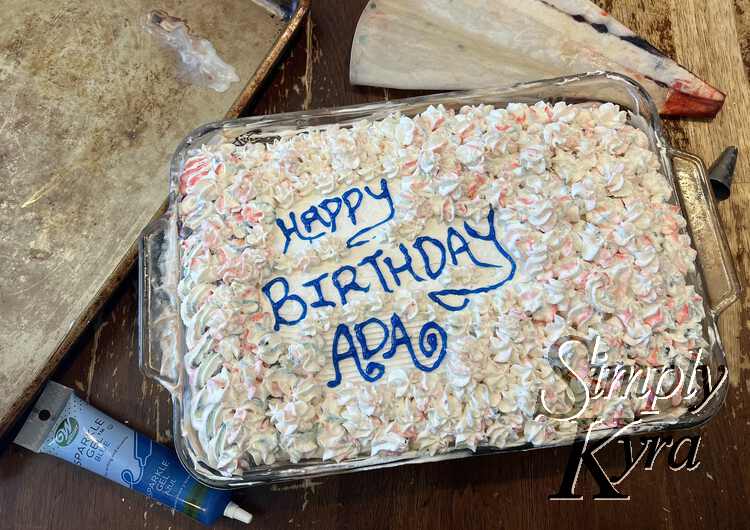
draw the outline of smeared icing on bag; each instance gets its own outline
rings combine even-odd
[[[644,86],[654,100],[661,114],[669,116],[712,117],[721,109],[725,95],[679,65],[604,11],[588,0],[466,0],[459,2],[444,0],[370,0],[359,21],[352,46],[350,73],[351,83],[396,88],[433,90],[487,88],[600,70],[611,71],[629,76]]]

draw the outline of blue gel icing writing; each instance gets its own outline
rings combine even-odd
[[[325,299],[324,295],[322,291],[321,282],[329,276],[329,273],[324,273],[319,276],[302,284],[305,287],[312,287],[316,293],[317,299],[309,305],[314,308],[325,307],[334,307],[336,306],[335,302]]]
[[[399,244],[399,249],[404,258],[404,263],[399,266],[395,266],[391,257],[386,257],[383,261],[389,270],[397,286],[401,286],[400,274],[404,272],[409,272],[409,273],[415,281],[420,282],[425,281],[414,270],[412,264],[412,258],[407,249],[403,244]]]
[[[385,323],[374,317],[371,318],[361,323],[355,325],[355,334],[358,340],[363,353],[362,357],[366,360],[368,360],[383,349],[389,338],[389,330]],[[377,346],[373,348],[369,347],[365,333],[366,327],[375,325],[379,327],[383,334],[383,337]]]
[[[358,266],[369,265],[372,267],[377,277],[384,292],[389,293],[394,292],[389,286],[377,261],[379,257],[383,255],[383,251],[378,248],[372,255],[362,258],[358,264]]]
[[[426,236],[421,236],[416,239],[413,246],[420,254],[424,262],[425,267],[425,271],[429,278],[434,280],[439,277],[442,273],[446,264],[446,250],[442,243],[437,239]],[[424,247],[425,243],[429,243],[440,252],[440,261],[438,266],[434,269],[432,266],[430,258]]]
[[[419,342],[420,352],[429,359],[440,349],[437,358],[433,361],[432,365],[423,364],[412,352],[412,359],[415,366],[421,370],[426,372],[430,372],[436,369],[441,363],[447,351],[447,335],[445,330],[434,321],[430,321],[425,324],[420,331]]]
[[[319,210],[317,206],[312,206],[306,210],[299,215],[306,233],[312,232],[312,227],[316,222],[321,224],[325,227],[331,227],[331,219],[327,220],[322,217]]]
[[[501,287],[513,279],[517,268],[516,262],[497,239],[494,223],[494,210],[490,208],[487,219],[488,223],[488,231],[487,235],[480,234],[476,228],[470,226],[465,220],[464,227],[468,235],[473,238],[491,242],[502,256],[507,260],[510,265],[510,269],[507,276],[500,281],[488,286],[476,288],[465,288],[447,289],[435,291],[428,294],[429,298],[442,307],[450,311],[459,311],[464,309],[470,302],[468,296],[492,291]],[[449,296],[463,296],[465,297],[459,304],[452,304],[446,301],[442,298]],[[493,267],[503,268],[494,264]]]
[[[392,359],[402,347],[406,349],[412,362],[417,369],[426,372],[432,371],[439,367],[445,356],[447,349],[447,333],[440,325],[433,321],[424,324],[419,335],[419,353],[428,360],[432,360],[431,365],[418,358],[407,329],[397,314],[393,313],[390,319],[390,329],[379,319],[372,317],[354,326],[361,353],[357,349],[347,324],[341,324],[337,327],[333,341],[332,358],[334,369],[334,378],[326,383],[331,389],[336,387],[342,382],[341,363],[349,359],[353,361],[358,372],[365,381],[372,382],[381,378],[385,372],[385,365],[369,360],[381,352],[384,360]],[[369,326],[377,326],[383,332],[383,337],[376,347],[369,347],[365,330]],[[384,352],[389,337],[391,342],[390,348]],[[342,342],[346,343],[347,349],[342,353]],[[367,362],[363,370],[363,361]]]
[[[380,183],[381,189],[380,193],[375,193],[369,186],[365,186],[364,190],[371,198],[378,200],[386,200],[388,207],[388,213],[385,219],[373,225],[367,227],[357,232],[347,240],[347,247],[352,248],[365,244],[367,240],[355,241],[361,236],[386,223],[393,219],[395,211],[390,193],[388,189],[387,181],[385,179],[381,179]]]
[[[327,212],[329,216],[329,222],[328,226],[330,227],[332,232],[335,232],[337,230],[337,226],[336,219],[340,212],[342,207],[342,199],[337,197],[324,199],[320,204],[320,208]]]
[[[287,222],[280,218],[276,218],[276,224],[279,228],[284,238],[284,246],[283,253],[286,254],[294,237],[309,243],[323,236],[327,233],[336,233],[340,228],[338,221],[338,217],[345,206],[348,220],[354,228],[359,224],[357,213],[364,205],[365,198],[369,197],[377,201],[385,201],[387,208],[386,217],[374,224],[360,229],[347,239],[346,244],[349,249],[366,244],[368,240],[360,237],[394,218],[395,212],[386,179],[381,179],[379,192],[374,190],[367,186],[362,189],[355,187],[346,190],[341,196],[323,199],[318,205],[312,205],[297,216],[294,211],[289,213]],[[320,230],[314,234],[316,226],[320,226]],[[379,211],[381,207],[375,207],[372,211]]]
[[[369,284],[367,286],[363,286],[357,283],[356,278],[356,268],[350,265],[346,265],[341,267],[332,274],[332,281],[340,296],[342,305],[347,304],[347,294],[351,291],[368,292],[370,287]],[[340,278],[345,273],[349,273],[349,281],[345,283],[341,283]]]
[[[306,236],[301,233],[299,229],[297,219],[293,211],[289,214],[290,226],[287,226],[281,218],[276,218],[276,223],[282,232],[285,239],[283,254],[286,253],[292,240],[292,236],[296,234],[298,238],[304,241],[311,242],[326,234],[322,232],[312,236]]]
[[[296,324],[304,319],[307,313],[307,305],[299,295],[295,294],[290,294],[289,284],[286,278],[281,277],[277,277],[267,283],[262,287],[262,291],[271,303],[272,310],[274,317],[274,330],[278,331],[281,325],[291,326]],[[288,302],[296,303],[300,309],[300,314],[298,318],[292,320],[288,320],[280,314],[281,308]],[[277,284],[281,285],[283,289],[283,295],[277,299],[273,297],[271,292],[273,288]]]
[[[342,377],[340,367],[340,363],[345,360],[351,358],[354,362],[359,373],[367,381],[372,382],[377,380],[382,377],[385,371],[384,365],[373,362],[369,362],[363,371],[362,365],[348,326],[345,324],[339,324],[334,334],[332,350],[332,358],[335,374],[334,380],[326,383],[328,387],[333,388],[337,386],[341,383]],[[340,345],[342,339],[347,342],[348,348],[343,354],[339,352]]]
[[[342,198],[343,203],[346,205],[349,219],[354,227],[357,224],[356,213],[362,202],[364,195],[362,191],[358,188],[351,188],[343,193]],[[351,200],[352,196],[355,197],[354,201]]]

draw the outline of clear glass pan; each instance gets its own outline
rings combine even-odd
[[[532,104],[540,100],[571,103],[612,102],[629,112],[629,123],[645,132],[661,162],[663,173],[672,184],[698,256],[698,274],[689,280],[703,297],[705,305],[704,336],[709,345],[705,362],[708,373],[704,377],[716,390],[710,401],[690,409],[678,417],[656,417],[628,431],[642,433],[695,427],[711,419],[722,406],[726,392],[726,359],[716,325],[718,315],[740,297],[740,287],[727,242],[719,221],[705,168],[701,160],[693,155],[672,149],[665,141],[656,107],[644,89],[632,80],[618,74],[596,72],[569,77],[526,83],[505,88],[446,93],[402,100],[332,109],[254,117],[210,123],[193,131],[177,148],[171,163],[169,207],[166,213],[145,230],[141,240],[139,266],[139,344],[141,370],[170,390],[173,402],[174,443],[181,461],[196,478],[213,487],[239,487],[400,465],[538,448],[530,445],[501,449],[482,446],[475,454],[465,449],[429,457],[406,454],[392,457],[363,457],[339,463],[312,461],[297,464],[283,463],[256,467],[242,476],[225,477],[200,462],[197,437],[186,428],[189,423],[184,416],[191,398],[188,386],[183,384],[186,374],[181,363],[185,348],[177,291],[180,267],[176,214],[178,179],[190,149],[215,142],[263,142],[281,134],[289,134],[336,124],[345,126],[363,118],[377,121],[396,111],[412,116],[432,105],[442,104],[449,108],[480,104],[503,106],[512,102]],[[596,437],[606,436],[610,430],[599,430]]]

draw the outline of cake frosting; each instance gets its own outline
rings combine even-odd
[[[487,446],[541,445],[570,440],[582,421],[598,420],[615,427],[637,417],[654,402],[653,384],[642,395],[592,401],[576,422],[555,420],[575,406],[576,388],[550,353],[566,336],[597,340],[608,365],[688,368],[702,346],[703,302],[687,279],[694,270],[695,256],[678,207],[646,135],[627,123],[627,114],[611,103],[580,106],[540,102],[534,105],[431,107],[413,118],[396,113],[383,119],[283,135],[270,142],[217,141],[190,152],[179,180],[180,274],[179,297],[187,351],[183,360],[191,397],[185,415],[200,461],[230,476],[266,464],[436,453]],[[563,354],[587,384],[596,382],[590,357],[570,351]],[[671,398],[670,406],[680,406],[680,395]]]

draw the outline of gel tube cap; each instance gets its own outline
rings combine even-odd
[[[248,512],[242,508],[232,501],[230,501],[227,505],[223,513],[224,516],[233,519],[240,521],[248,525],[252,520],[252,514]]]
[[[252,520],[252,515],[231,501],[231,492],[211,489],[198,482],[185,470],[172,450],[149,439],[99,411],[74,395],[72,389],[49,381],[14,441],[17,444],[34,452],[50,454],[86,469],[143,494],[173,510],[182,512],[207,525],[211,525],[222,516],[248,523]]]

